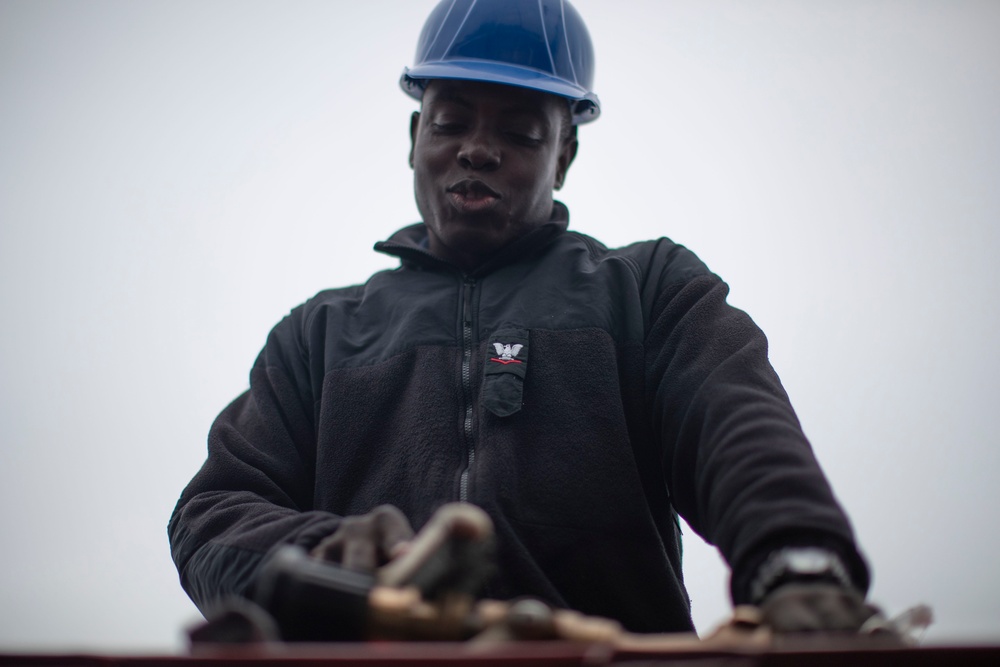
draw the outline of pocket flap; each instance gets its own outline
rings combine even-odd
[[[516,413],[521,409],[523,398],[523,384],[529,357],[529,342],[527,329],[504,328],[492,334],[486,353],[487,357],[484,367],[483,404],[490,412],[499,417],[506,417]]]

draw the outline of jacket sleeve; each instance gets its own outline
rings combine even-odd
[[[247,595],[257,568],[269,550],[282,543],[299,544],[309,548],[338,527],[340,517],[324,512],[310,511],[314,494],[315,434],[309,364],[301,330],[306,308],[299,307],[273,329],[250,374],[250,388],[219,415],[209,432],[207,461],[182,493],[168,524],[172,555],[185,590],[202,612],[225,595]]]
[[[735,604],[748,602],[750,585],[758,567],[772,550],[785,546],[821,546],[839,554],[862,593],[867,590],[869,577],[866,565],[856,547],[850,524],[820,468],[775,371],[769,363],[766,336],[745,313],[727,304],[728,286],[683,247],[673,246],[666,261],[661,263],[647,302],[651,304],[645,341],[647,399],[654,435],[662,445],[662,469],[676,509],[703,538],[718,547],[732,569],[731,592]]]

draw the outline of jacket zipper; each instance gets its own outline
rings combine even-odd
[[[460,476],[459,500],[463,502],[468,502],[469,474],[475,460],[475,446],[473,434],[473,413],[471,379],[471,365],[473,341],[473,331],[472,296],[475,285],[475,280],[467,277],[463,283],[462,338],[463,336],[463,352],[461,373],[462,379],[462,386],[465,408],[463,427],[467,458],[465,467]]]

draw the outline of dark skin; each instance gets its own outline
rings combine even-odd
[[[482,82],[431,80],[423,96],[422,111],[412,115],[410,164],[413,169],[416,203],[428,229],[430,253],[468,273],[474,270],[508,244],[550,220],[553,208],[553,192],[562,186],[579,146],[563,99],[537,91]],[[872,612],[859,595],[825,584],[793,584],[777,588],[763,604],[766,622],[778,632],[855,632]],[[315,558],[337,562],[350,569],[369,573],[405,552],[414,532],[404,514],[396,508],[385,504],[364,515],[346,517],[337,531],[320,542],[311,552]]]
[[[346,569],[368,573],[374,572],[377,566],[383,565],[404,553],[414,532],[407,518],[399,509],[391,505],[382,505],[363,515],[345,517],[336,531],[322,540],[310,553],[311,557],[338,563]]]
[[[810,582],[806,583],[790,583],[779,587],[766,597],[761,607],[763,623],[778,631],[788,633],[848,633],[855,632],[878,610],[870,605],[865,604],[863,597],[854,591],[830,584]]]
[[[416,203],[429,231],[430,253],[468,272],[474,269],[506,245],[551,219],[554,190],[561,188],[578,148],[575,132],[565,124],[569,121],[566,100],[537,91],[481,82],[436,80],[429,84],[423,97],[422,112],[412,115],[410,164],[413,169]]]

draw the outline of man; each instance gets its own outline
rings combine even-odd
[[[352,569],[370,570],[392,559],[438,506],[456,499],[475,503],[489,512],[497,531],[499,571],[485,593],[491,597],[537,596],[553,604],[617,619],[634,631],[691,631],[689,600],[683,584],[677,512],[720,549],[732,568],[733,602],[765,604],[772,624],[781,630],[856,630],[870,613],[862,602],[869,578],[846,518],[831,493],[768,359],[765,337],[746,315],[726,304],[727,287],[689,251],[665,239],[611,251],[590,238],[567,231],[568,209],[552,197],[564,181],[578,149],[576,125],[598,118],[600,105],[592,90],[593,54],[586,28],[570,4],[556,0],[445,0],[431,14],[420,37],[416,66],[404,74],[401,86],[422,105],[411,121],[413,184],[422,223],[402,229],[375,249],[401,258],[401,268],[376,274],[366,284],[320,293],[276,325],[251,373],[251,389],[222,412],[210,432],[208,460],[179,500],[169,527],[173,553],[184,587],[202,610],[224,594],[248,594],[261,561],[276,546],[291,542]]]

